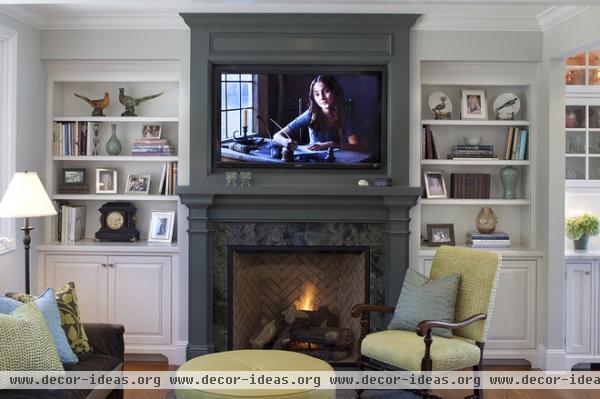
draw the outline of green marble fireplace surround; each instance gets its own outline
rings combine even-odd
[[[420,187],[408,187],[409,153],[408,117],[409,113],[409,32],[418,15],[289,14],[181,14],[191,29],[190,124],[190,181],[188,186],[178,186],[177,192],[189,210],[188,223],[189,245],[189,331],[188,358],[227,348],[227,256],[229,246],[300,246],[331,247],[360,246],[369,248],[370,280],[369,295],[372,303],[395,305],[409,260],[409,211],[420,195]],[[379,170],[312,170],[252,169],[255,184],[250,187],[225,187],[224,170],[215,167],[211,145],[211,86],[212,68],[217,65],[290,65],[337,66],[358,65],[382,67],[386,74],[386,125],[384,129],[384,167]],[[358,187],[357,180],[388,176],[394,182],[392,187]]]

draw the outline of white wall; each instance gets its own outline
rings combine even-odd
[[[45,86],[45,80],[43,67],[40,60],[40,32],[31,27],[0,12],[0,24],[9,27],[17,32],[18,49],[17,80],[16,171],[32,170],[37,172],[43,178],[45,152],[44,144]],[[17,246],[15,251],[0,256],[0,294],[10,291],[24,291],[25,286],[24,265],[24,253],[22,243],[23,232],[17,230],[16,235]],[[35,281],[37,260],[35,245],[40,242],[44,220],[37,218],[32,218],[31,223],[35,228],[32,233],[31,267],[32,275],[32,281]],[[23,224],[23,220],[17,220],[17,228]]]
[[[180,62],[181,69],[180,100],[179,175],[179,185],[189,184],[189,155],[187,150],[189,146],[189,119],[190,31],[186,30],[52,30],[42,32],[41,45],[41,60],[175,60]],[[188,244],[186,228],[187,208],[180,205],[178,219],[178,243],[180,248],[178,281],[174,281],[172,292],[177,294],[179,313],[178,327],[179,335],[176,339],[182,344],[187,343],[188,283]]]

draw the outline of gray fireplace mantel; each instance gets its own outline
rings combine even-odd
[[[295,245],[289,236],[307,231],[324,238],[321,245],[349,246],[373,244],[376,250],[371,252],[381,278],[384,293],[378,298],[379,304],[393,305],[397,301],[409,258],[409,211],[420,195],[421,188],[409,186],[409,128],[410,30],[418,15],[382,14],[182,14],[182,18],[191,27],[189,186],[177,186],[177,193],[188,208],[189,260],[189,329],[188,358],[211,352],[214,344],[213,316],[224,300],[214,289],[213,272],[223,263],[220,255],[228,245],[261,245],[266,241],[271,245]],[[213,68],[220,65],[325,66],[363,66],[380,68],[385,71],[384,87],[382,169],[298,169],[252,168],[255,185],[250,187],[225,187],[225,172],[233,169],[218,166],[215,161],[215,145],[211,107]],[[357,180],[389,177],[395,185],[390,187],[358,187]],[[262,238],[249,244],[256,232],[261,232]]]
[[[189,208],[188,225],[190,259],[189,274],[189,342],[187,354],[189,359],[213,351],[213,285],[214,245],[212,236],[215,223],[240,224],[255,223],[287,226],[291,223],[298,224],[356,224],[375,223],[384,225],[384,287],[383,304],[393,306],[397,300],[405,272],[408,266],[409,211],[419,197],[420,189],[412,187],[327,187],[285,187],[265,186],[242,187],[206,186],[201,190],[186,193],[184,187],[177,188],[182,202]]]

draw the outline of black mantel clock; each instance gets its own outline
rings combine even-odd
[[[101,213],[100,221],[101,227],[95,234],[95,238],[101,241],[107,241],[122,242],[139,240],[139,232],[135,226],[135,217],[136,207],[130,202],[109,202],[102,205],[99,209]]]

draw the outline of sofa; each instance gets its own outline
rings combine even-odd
[[[124,330],[123,325],[90,323],[85,323],[84,327],[94,352],[79,355],[79,363],[72,365],[64,365],[65,371],[114,371],[122,370],[124,355],[124,342],[123,338]],[[0,399],[82,399],[123,399],[123,390],[89,390],[67,389],[37,390],[12,390],[0,390]]]

